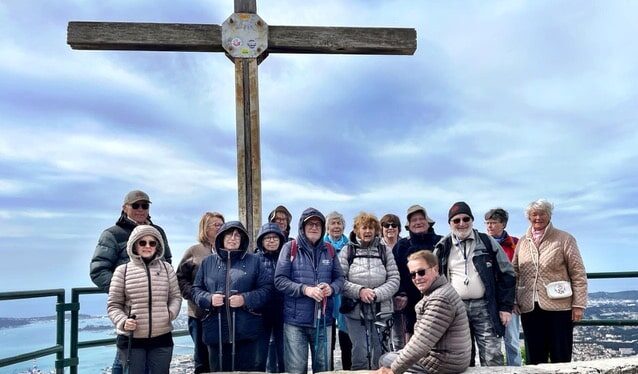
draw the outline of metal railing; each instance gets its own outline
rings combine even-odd
[[[0,293],[0,301],[24,299],[29,299],[45,297],[57,297],[56,310],[56,344],[46,348],[18,355],[0,359],[0,367],[3,367],[53,354],[57,354],[55,362],[56,373],[62,374],[65,366],[68,366],[64,358],[64,315],[66,310],[65,297],[65,289],[50,289],[48,290],[28,291],[8,292]]]
[[[55,369],[57,374],[64,374],[64,367],[70,367],[71,374],[77,374],[79,362],[79,349],[115,344],[116,339],[112,338],[93,340],[79,341],[79,325],[80,295],[103,294],[103,291],[96,287],[84,287],[82,288],[72,288],[71,293],[71,303],[65,303],[65,289],[59,289],[5,292],[0,293],[0,301],[49,297],[57,297],[56,310],[56,344],[50,347],[5,358],[0,358],[0,368],[53,354],[56,354]],[[585,326],[638,326],[638,320],[583,320],[575,324]],[[587,273],[588,279],[638,278],[638,271],[634,272],[609,272]],[[71,313],[69,341],[70,340],[69,358],[65,359],[64,354],[65,338],[64,334],[65,328],[65,314],[68,310]],[[173,330],[173,336],[185,336],[189,334],[187,330]]]

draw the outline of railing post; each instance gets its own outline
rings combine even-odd
[[[70,367],[70,374],[77,374],[78,372],[79,357],[78,356],[78,342],[79,336],[78,332],[79,326],[79,311],[80,307],[79,300],[79,294],[74,287],[71,291],[71,304],[79,306],[71,311],[70,332],[70,354],[69,358],[71,362]]]
[[[56,331],[56,344],[62,347],[62,349],[56,353],[56,360],[55,362],[56,374],[64,374],[64,340],[65,331],[64,327],[65,317],[65,291],[63,288],[59,294],[58,292],[57,299],[56,311],[57,316],[56,320],[57,324]]]

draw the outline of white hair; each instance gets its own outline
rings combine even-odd
[[[525,210],[525,215],[528,220],[530,215],[533,211],[544,211],[551,218],[553,212],[554,206],[552,203],[545,199],[542,198],[529,203]]]
[[[325,223],[326,229],[327,231],[329,222],[333,219],[338,219],[341,223],[345,230],[345,220],[343,215],[335,211],[331,212],[326,215]]]

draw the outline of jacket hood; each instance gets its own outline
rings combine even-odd
[[[277,235],[280,240],[279,246],[276,251],[279,252],[285,243],[285,238],[279,227],[276,223],[270,223],[270,222],[261,226],[257,239],[256,244],[258,249],[265,252],[263,245],[263,240],[266,235],[273,233]]]
[[[134,228],[130,236],[127,243],[127,252],[130,258],[141,262],[141,256],[133,252],[134,246],[136,242],[145,236],[153,236],[157,243],[156,252],[153,259],[163,257],[164,253],[163,242],[162,236],[158,230],[152,226],[148,225],[139,225]]]
[[[292,222],[292,215],[286,207],[282,205],[278,205],[275,209],[271,211],[268,217],[268,222],[274,223],[274,219],[277,212],[280,212],[285,214],[287,218],[288,223],[285,230],[284,234],[285,240],[290,235],[290,231],[291,227],[290,225]]]
[[[320,241],[325,235],[326,230],[325,225],[325,218],[323,214],[318,210],[314,208],[310,207],[310,208],[305,209],[299,219],[298,228],[298,234],[300,238],[304,238],[307,241],[304,231],[306,220],[313,216],[319,218],[321,222],[321,232]]]
[[[215,248],[217,252],[221,249],[225,249],[223,245],[223,238],[226,233],[235,229],[238,229],[241,235],[239,251],[245,252],[248,248],[249,243],[249,239],[247,231],[241,222],[237,221],[230,221],[223,224],[220,228],[216,236],[215,241]]]

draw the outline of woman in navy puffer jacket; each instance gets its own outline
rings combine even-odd
[[[267,371],[265,366],[260,370],[272,373],[285,373],[283,351],[284,347],[283,336],[283,294],[275,289],[272,296],[264,307],[264,343],[261,348],[260,357],[267,357]],[[257,246],[256,253],[268,271],[270,279],[274,287],[274,274],[279,255],[285,241],[285,237],[277,223],[266,223],[261,228],[256,241]]]
[[[267,270],[256,255],[248,252],[249,239],[245,228],[239,221],[232,221],[224,224],[220,229],[215,240],[215,253],[205,258],[198,271],[193,286],[193,298],[199,307],[207,313],[203,321],[203,339],[209,350],[210,370],[215,371],[229,371],[233,370],[244,371],[259,371],[263,364],[258,353],[260,345],[263,341],[263,321],[261,310],[267,301],[272,297],[273,289],[272,281]],[[222,344],[222,363],[219,362],[219,344],[220,340]],[[236,357],[232,356],[234,339]],[[219,323],[221,319],[221,338],[219,334]]]

